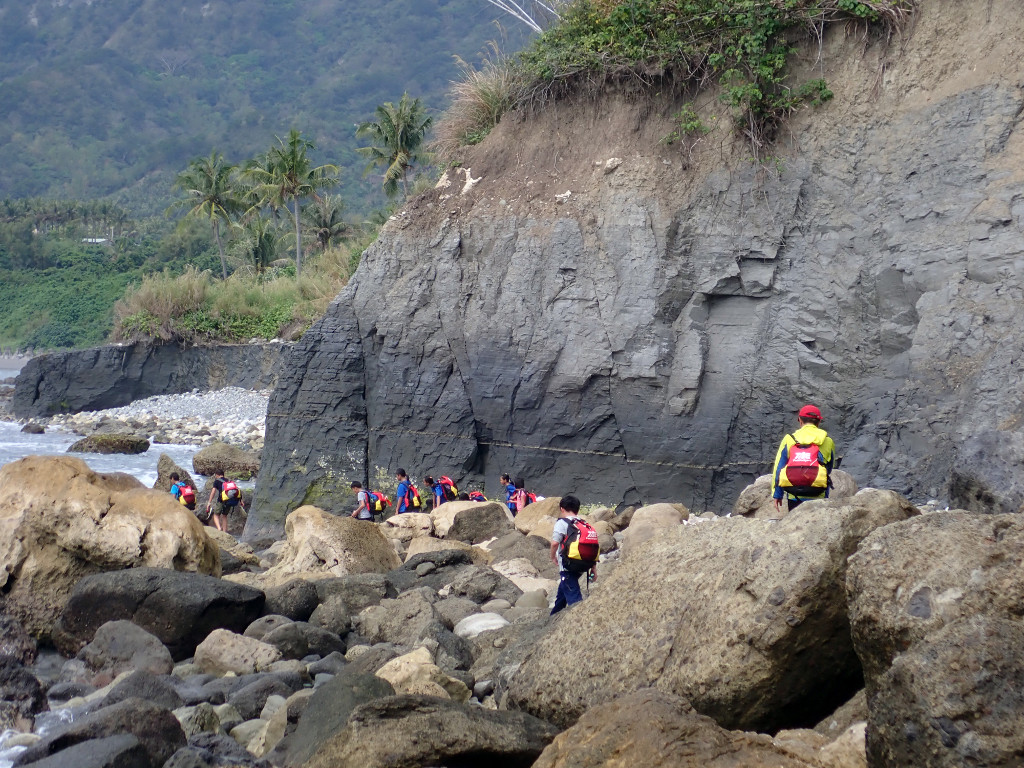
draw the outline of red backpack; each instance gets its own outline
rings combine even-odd
[[[587,521],[580,517],[566,518],[568,524],[566,537],[561,542],[560,549],[563,556],[563,565],[570,573],[582,573],[591,569],[597,563],[600,551],[598,533]]]
[[[240,498],[240,490],[235,482],[230,480],[222,480],[221,491],[221,501],[230,506],[238,505]]]
[[[437,481],[442,487],[445,499],[448,501],[456,500],[458,497],[458,489],[452,480],[446,476],[440,476]]]
[[[194,504],[196,500],[196,490],[190,486],[184,485],[183,486],[179,486],[180,494],[179,498],[182,504],[186,505],[186,506]]]
[[[468,493],[470,500],[480,502],[486,502],[487,500],[483,493],[479,491],[475,490]]]
[[[367,505],[370,511],[375,514],[382,514],[391,503],[388,497],[382,493],[367,490]]]
[[[785,491],[797,497],[814,497],[823,496],[827,490],[828,476],[819,445],[813,443],[805,444],[795,443],[794,437],[790,435],[794,442],[788,449],[787,462],[780,473],[779,486]]]

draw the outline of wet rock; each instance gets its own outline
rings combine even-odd
[[[66,654],[73,654],[93,637],[98,627],[107,621],[125,619],[153,634],[161,640],[177,661],[191,656],[199,643],[215,629],[227,629],[242,633],[262,612],[265,597],[260,590],[204,575],[151,568],[136,568],[86,577],[76,585],[54,631],[56,646]]]
[[[44,739],[18,756],[18,764],[29,764],[34,760],[41,760],[52,755],[64,760],[64,751],[77,744],[96,739],[129,734],[140,742],[152,765],[162,765],[175,751],[186,744],[184,733],[175,716],[168,710],[141,699],[133,698],[99,709],[47,734]],[[56,764],[75,765],[61,762]]]
[[[20,431],[26,434],[32,434],[36,435],[45,433],[45,429],[43,425],[35,422],[29,422],[24,425]]]
[[[36,659],[37,647],[36,641],[18,621],[11,616],[0,614],[0,665],[9,660],[30,666]]]

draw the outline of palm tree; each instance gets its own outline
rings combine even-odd
[[[418,98],[410,101],[408,93],[404,93],[397,107],[391,101],[376,107],[377,121],[361,123],[357,128],[356,135],[370,137],[373,145],[356,149],[369,159],[364,176],[374,168],[382,165],[385,169],[383,176],[383,189],[390,198],[398,193],[398,183],[400,179],[407,197],[408,193],[407,174],[414,164],[426,155],[421,149],[426,133],[432,124],[432,118],[425,114],[425,109]]]
[[[237,235],[234,247],[235,252],[247,261],[251,261],[257,274],[262,275],[270,264],[277,259],[278,245],[278,229],[272,221],[260,216],[254,216],[243,224],[236,224]]]
[[[342,198],[337,195],[328,195],[321,197],[315,197],[312,205],[305,208],[302,215],[305,220],[306,232],[313,242],[318,251],[324,252],[335,242],[342,239],[351,234],[352,226],[343,219],[344,205]]]
[[[315,149],[315,144],[303,138],[300,131],[292,128],[286,140],[277,137],[278,145],[270,149],[266,155],[249,165],[246,172],[255,184],[254,191],[262,203],[277,207],[288,207],[288,202],[292,202],[296,241],[296,277],[300,276],[302,259],[300,212],[302,199],[314,194],[319,190],[336,185],[338,168],[333,165],[313,166],[306,152]]]
[[[220,222],[224,221],[230,224],[232,216],[242,208],[231,178],[235,166],[228,164],[220,153],[212,151],[209,158],[196,158],[176,177],[173,187],[184,192],[186,197],[175,202],[167,210],[167,214],[176,209],[189,208],[185,216],[209,220],[220,257],[223,278],[227,279],[227,263],[220,235]]]

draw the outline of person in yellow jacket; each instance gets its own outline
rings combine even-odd
[[[790,511],[806,500],[818,498],[827,498],[832,485],[830,477],[834,462],[835,446],[833,440],[819,425],[822,419],[820,409],[809,404],[802,407],[798,413],[799,429],[783,438],[779,447],[773,468],[773,498],[776,509],[781,511],[783,497],[787,499]]]

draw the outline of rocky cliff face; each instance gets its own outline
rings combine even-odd
[[[45,354],[34,358],[25,365],[16,380],[12,409],[17,418],[26,418],[118,407],[146,397],[187,392],[195,388],[212,389],[233,386],[255,389],[266,389],[275,385],[282,361],[290,345],[277,343],[191,347],[137,343],[129,345],[112,345],[85,350]]]
[[[777,444],[805,400],[819,404],[847,469],[861,485],[887,486],[916,498],[941,497],[968,508],[1017,511],[1024,493],[1018,467],[1024,456],[1020,375],[1024,257],[1024,26],[1014,0],[926,2],[908,39],[885,46],[865,41],[862,29],[835,29],[803,57],[807,72],[822,72],[837,95],[828,105],[793,117],[763,165],[749,162],[750,146],[734,140],[725,111],[713,98],[701,100],[706,123],[715,112],[718,127],[690,151],[658,141],[672,129],[668,116],[690,98],[612,93],[559,103],[528,119],[509,118],[469,156],[455,184],[415,200],[388,225],[346,290],[292,352],[269,407],[267,444],[250,535],[279,530],[286,510],[377,465],[486,481],[490,491],[505,470],[546,494],[574,491],[587,501],[678,500],[724,513],[742,485],[769,468]]]

